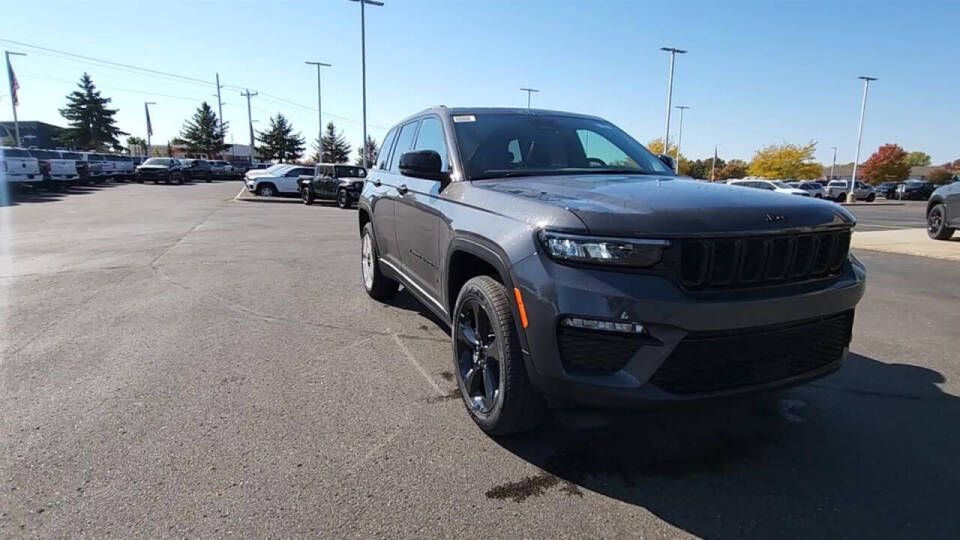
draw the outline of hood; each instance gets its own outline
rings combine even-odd
[[[571,176],[551,176],[475,181],[474,186],[532,199],[540,203],[563,207],[578,216],[592,234],[621,236],[630,235],[662,235],[758,232],[855,223],[854,216],[838,205],[813,198],[671,177],[628,175],[575,175]]]

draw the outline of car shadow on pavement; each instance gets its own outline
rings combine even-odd
[[[487,498],[522,501],[554,490],[570,496],[572,505],[585,489],[644,508],[676,527],[700,537],[960,537],[960,523],[955,514],[960,497],[960,436],[960,399],[937,388],[945,379],[937,371],[910,365],[886,363],[852,353],[844,367],[832,376],[772,397],[631,414],[605,427],[579,430],[549,425],[535,432],[497,440],[503,447],[542,469],[541,474],[490,487]]]
[[[31,203],[55,202],[72,195],[80,195],[97,192],[102,189],[115,186],[111,183],[100,183],[102,184],[74,185],[60,189],[37,187],[22,187],[4,190],[0,187],[0,207]]]
[[[432,311],[427,308],[410,293],[405,287],[402,286],[398,293],[391,297],[380,301],[385,305],[417,313],[424,318],[429,320],[432,324],[436,325],[439,330],[449,335],[449,325],[436,316]]]

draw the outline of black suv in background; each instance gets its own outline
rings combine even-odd
[[[147,181],[170,183],[175,181],[182,184],[184,180],[184,174],[179,160],[175,158],[163,157],[154,157],[146,160],[143,164],[136,167],[135,172],[136,181],[140,183]]]
[[[204,180],[210,183],[215,174],[209,161],[202,159],[182,159],[184,178],[189,181]]]
[[[852,331],[854,310],[864,291],[865,269],[848,251],[854,217],[839,205],[812,199],[676,178],[668,161],[657,157],[613,124],[597,117],[537,110],[435,107],[405,119],[387,133],[375,168],[369,171],[359,203],[362,283],[370,296],[380,300],[397,292],[399,283],[451,327],[453,365],[461,396],[473,420],[486,432],[500,435],[536,426],[546,406],[624,408],[688,401],[795,385],[833,372],[845,358]]]
[[[301,197],[304,204],[309,205],[313,203],[315,199],[334,199],[339,207],[343,209],[350,208],[359,198],[366,175],[364,167],[336,164],[321,164],[316,165],[313,175],[299,175],[299,181]]]

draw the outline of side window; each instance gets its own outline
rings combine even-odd
[[[398,171],[400,156],[412,148],[414,139],[419,121],[413,121],[403,126],[400,131],[397,138],[397,142],[390,161],[389,168],[390,171]]]
[[[441,171],[448,171],[448,159],[444,133],[440,120],[432,116],[423,119],[417,137],[417,141],[414,150],[434,150],[440,155],[441,161]]]
[[[389,131],[385,137],[381,146],[378,158],[379,162],[376,164],[376,168],[381,169],[386,169],[387,163],[389,159],[391,147],[395,139],[397,131],[397,127],[395,127]]]
[[[511,154],[511,163],[514,164],[522,162],[522,156],[520,147],[518,139],[513,139],[508,142],[507,148],[507,152]]]

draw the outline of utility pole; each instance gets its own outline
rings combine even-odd
[[[366,80],[365,57],[365,5],[368,4],[376,6],[384,6],[383,2],[376,0],[351,0],[360,4],[361,12],[361,43],[362,65],[362,118],[363,124],[362,159],[364,169],[369,169],[368,164],[366,147],[367,143],[367,129],[366,106]]]
[[[321,67],[331,67],[333,64],[318,62],[306,61],[305,64],[311,65],[315,65],[317,70],[317,81],[318,103],[318,114],[319,134],[317,139],[319,148],[318,150],[321,155],[322,153],[322,142],[323,130],[321,102]]]
[[[855,157],[849,190],[846,199],[848,203],[854,202],[855,198],[854,190],[861,146],[862,133],[869,83],[878,79],[870,76],[860,76],[858,78],[864,81],[864,85],[861,108]]]
[[[689,109],[689,106],[677,106],[673,107],[680,110],[679,130],[677,148],[676,152],[675,167],[675,173],[679,173],[680,153],[680,146],[682,142],[682,134],[683,122],[684,110]],[[666,152],[666,146],[665,148],[665,154]]]
[[[15,145],[19,147],[21,144],[19,125],[17,113],[17,106],[19,102],[18,95],[19,84],[16,78],[10,62],[10,56],[26,56],[26,54],[17,52],[5,51],[5,56],[12,107],[14,121],[15,137]]]
[[[836,161],[837,152],[837,148],[838,147],[835,146],[831,147],[833,150],[833,157],[832,161],[830,177],[829,180],[833,180],[834,178],[835,167]]]
[[[250,149],[250,163],[253,164],[255,152],[254,151],[254,135],[251,105],[250,98],[259,94],[256,92],[250,92],[248,88],[246,91],[241,93],[240,96],[246,97],[248,106],[248,119],[249,127]]]
[[[668,82],[668,87],[666,113],[664,141],[664,153],[669,154],[669,135],[672,101],[672,91],[674,74],[675,54],[684,54],[688,51],[662,46],[660,50],[670,53],[670,58]]]
[[[151,138],[153,133],[151,120],[149,113],[149,105],[157,103],[154,102],[144,102],[145,109],[146,125],[147,141],[147,145],[146,152],[148,159],[151,154]]]
[[[522,88],[519,90],[527,92],[527,108],[530,109],[531,107],[531,97],[532,93],[538,93],[539,91],[538,89],[528,88]]]
[[[225,136],[224,129],[222,107],[221,88],[224,87],[220,84],[219,73],[216,73],[217,99],[218,97],[218,113],[219,115],[218,119],[220,126],[220,131],[221,143]]]

